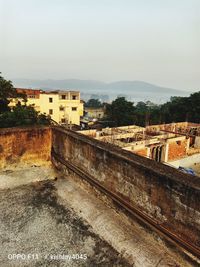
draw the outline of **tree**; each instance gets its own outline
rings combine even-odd
[[[10,108],[8,106],[9,102],[8,98],[16,97],[16,90],[14,89],[11,81],[9,81],[5,80],[0,74],[0,113],[2,113],[10,110]]]
[[[169,102],[166,103],[160,106],[158,114],[160,114],[160,120],[163,124],[164,123],[187,121],[199,123],[200,121],[200,92],[195,92],[197,93],[192,94],[188,97],[171,97]]]
[[[97,108],[102,107],[102,105],[100,101],[98,100],[100,99],[90,99],[86,102],[85,106],[88,107]]]
[[[194,93],[190,95],[190,98],[188,103],[187,104],[188,108],[189,106],[188,115],[188,120],[194,122],[199,123],[200,121],[200,91],[195,93]]]
[[[141,101],[137,103],[136,108],[136,112],[135,110],[136,116],[136,124],[143,127],[150,124],[160,123],[160,116],[159,112],[160,108],[159,106],[155,104],[150,101],[143,102]]]
[[[134,103],[126,100],[124,97],[120,97],[115,100],[110,104],[107,104],[106,109],[106,114],[108,119],[115,122],[115,126],[129,125],[134,124],[135,120],[136,120]]]
[[[50,117],[47,116],[43,114],[38,114],[40,113],[36,111],[33,106],[19,105],[15,106],[12,111],[8,111],[1,114],[0,115],[0,128],[11,127],[21,126],[38,125],[49,125],[50,123]]]
[[[36,111],[33,106],[28,106],[26,105],[26,101],[27,99],[25,94],[21,93],[17,93],[17,91],[13,86],[11,81],[9,81],[5,80],[1,75],[0,78],[0,128],[9,127],[20,126],[40,124],[44,124],[46,125],[50,124],[50,118],[43,114],[38,114],[40,113]],[[9,106],[10,100],[12,98],[22,98],[25,103],[23,106],[20,101],[12,110],[11,110]]]
[[[146,122],[148,111],[148,107],[145,102],[141,101],[139,101],[136,106],[135,112],[136,116],[136,124],[140,126],[145,126],[145,122]]]
[[[13,86],[11,81],[4,79],[0,74],[0,114],[4,112],[10,111],[9,105],[10,101],[9,99],[12,98],[17,98],[15,97],[23,98],[23,100],[26,100],[26,96],[23,94],[19,94]]]

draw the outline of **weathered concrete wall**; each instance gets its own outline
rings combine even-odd
[[[200,244],[200,179],[180,172],[172,168],[113,146],[74,132],[68,130],[64,130],[55,127],[52,132],[53,138],[53,147],[56,153],[62,157],[94,177],[106,187],[125,199],[131,204],[158,221],[165,226],[182,237],[199,246]]]
[[[51,129],[47,127],[34,127],[32,128],[14,128],[0,129],[0,168],[3,168],[9,165],[17,165],[20,163],[40,164],[41,162],[45,162],[50,161],[51,155],[50,157],[51,149]]]

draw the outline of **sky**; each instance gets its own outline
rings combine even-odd
[[[18,78],[43,79],[88,79],[109,82],[123,80],[140,80],[167,87],[192,91],[200,89],[200,0],[194,0],[89,0],[0,0],[0,70],[5,78],[13,79]]]

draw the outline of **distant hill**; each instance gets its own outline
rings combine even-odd
[[[59,89],[75,89],[91,91],[102,90],[112,90],[110,91],[116,90],[116,92],[123,90],[124,93],[129,92],[137,91],[157,93],[157,92],[161,93],[178,93],[185,92],[180,90],[169,88],[167,88],[155,85],[141,81],[119,81],[110,83],[100,82],[102,81],[84,80],[73,79],[59,80],[50,80],[52,79],[44,80],[19,79],[15,79],[14,81],[14,85],[16,86],[23,87],[40,88]]]
[[[166,101],[171,96],[188,96],[189,92],[184,91],[170,88],[167,88],[141,81],[120,81],[108,83],[92,80],[67,79],[63,80],[56,80],[50,79],[46,80],[24,79],[14,79],[13,82],[14,86],[17,87],[38,88],[46,90],[53,90],[57,89],[68,90],[70,89],[75,90],[81,90],[82,96],[86,101],[93,94],[101,95],[104,94],[108,95],[111,100],[118,96],[122,94],[130,100],[137,101],[149,100],[153,100],[156,102]]]
[[[105,88],[106,84],[106,83],[98,81],[88,80],[69,79],[63,80],[55,80],[51,79],[45,80],[41,80],[23,79],[14,79],[13,81],[15,86],[29,87],[36,88],[46,88],[55,90],[56,89],[60,89],[65,90],[69,89],[86,90],[100,90]]]
[[[180,94],[184,92],[184,91],[179,90],[170,88],[167,88],[151,84],[146,82],[140,81],[117,81],[119,82],[115,82],[108,84],[107,83],[108,90],[109,88],[111,89],[120,90],[121,92],[122,88],[125,92],[132,92],[134,91],[152,93],[169,93]]]

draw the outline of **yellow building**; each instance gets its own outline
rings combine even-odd
[[[71,124],[80,125],[80,116],[83,116],[83,103],[80,99],[80,92],[76,91],[59,91],[61,90],[54,91],[50,91],[46,92],[41,90],[23,89],[19,88],[16,90],[20,93],[25,93],[27,96],[27,105],[33,105],[35,109],[41,113],[45,113],[46,115],[50,115],[52,119],[58,123],[63,124]],[[9,105],[11,107],[15,106],[20,99],[12,99]]]

